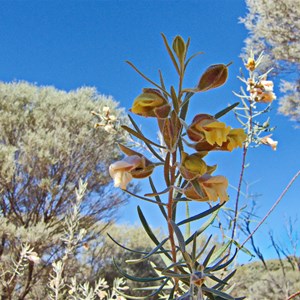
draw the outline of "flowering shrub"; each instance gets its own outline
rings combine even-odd
[[[142,93],[135,98],[130,112],[143,117],[156,119],[161,140],[160,144],[146,137],[134,121],[133,116],[128,116],[134,127],[122,126],[128,133],[145,144],[157,161],[150,161],[143,154],[131,149],[125,145],[120,144],[120,148],[126,155],[124,159],[114,163],[110,166],[109,171],[117,187],[126,190],[127,184],[134,178],[144,178],[149,177],[151,191],[143,196],[133,194],[139,198],[157,205],[167,224],[168,234],[166,238],[162,240],[155,236],[146,219],[140,207],[138,207],[138,213],[145,230],[156,246],[149,252],[139,259],[126,261],[131,264],[143,262],[155,255],[161,255],[164,266],[158,266],[152,265],[157,274],[155,278],[139,278],[127,273],[116,264],[117,268],[124,277],[140,282],[158,282],[147,297],[153,297],[159,294],[163,299],[244,299],[230,296],[230,290],[226,291],[227,281],[236,273],[232,269],[223,279],[219,278],[220,271],[228,269],[235,256],[225,253],[232,241],[227,241],[220,249],[216,250],[216,246],[212,245],[211,238],[207,239],[203,248],[198,248],[197,241],[203,233],[214,221],[219,211],[229,198],[227,193],[228,179],[222,175],[215,175],[217,167],[208,165],[205,160],[206,156],[213,151],[232,151],[236,148],[241,148],[247,139],[247,135],[242,128],[233,128],[219,119],[239,104],[236,103],[213,115],[201,112],[195,115],[191,124],[187,124],[186,120],[189,110],[189,103],[193,95],[197,93],[202,93],[221,86],[225,83],[228,75],[228,65],[219,64],[208,67],[199,80],[195,88],[184,88],[183,82],[187,67],[194,57],[200,53],[187,57],[190,40],[186,42],[179,36],[175,37],[171,47],[163,34],[162,36],[167,50],[178,76],[178,89],[173,86],[167,89],[162,75],[160,72],[160,83],[155,83],[135,67],[132,63],[128,62],[141,76],[155,87],[143,89]],[[176,210],[180,203],[187,203],[191,201],[209,202],[210,206],[207,210],[182,220],[177,220]],[[186,237],[182,232],[181,226],[208,216],[209,218],[202,227]],[[161,168],[165,187],[163,191],[157,191],[151,176],[155,168]],[[264,93],[270,92],[261,86],[253,86],[258,94],[258,87]],[[210,202],[221,201],[213,207]],[[134,248],[129,251],[135,252]]]

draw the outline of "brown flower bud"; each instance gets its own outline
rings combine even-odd
[[[254,71],[256,67],[256,63],[254,59],[255,58],[250,57],[250,59],[249,57],[246,65],[245,63],[245,66],[248,70],[253,71]]]
[[[201,77],[199,83],[197,87],[198,91],[206,91],[211,89],[216,88],[222,85],[226,82],[228,75],[228,69],[226,65],[222,64],[218,64],[214,65],[211,65],[204,73]]]
[[[177,56],[180,62],[183,63],[184,61],[185,56],[186,52],[186,46],[184,41],[181,36],[176,36],[173,42],[173,46],[172,44],[173,49]]]

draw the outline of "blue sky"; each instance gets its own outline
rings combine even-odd
[[[194,60],[187,72],[185,86],[190,87],[195,85],[203,71],[211,64],[233,62],[227,84],[221,88],[193,98],[191,104],[191,111],[197,113],[204,112],[212,114],[237,101],[231,90],[239,91],[240,83],[236,77],[242,64],[239,58],[247,33],[243,25],[239,23],[238,18],[246,14],[246,8],[243,0],[153,1],[16,1],[1,1],[0,20],[0,80],[7,82],[15,80],[24,80],[41,85],[52,85],[59,89],[69,90],[84,86],[95,86],[100,93],[113,96],[126,109],[130,108],[133,100],[140,92],[143,87],[150,86],[124,62],[130,60],[153,80],[158,81],[158,69],[161,69],[168,85],[175,82],[176,78],[174,70],[164,48],[160,33],[163,32],[171,41],[178,33],[185,39],[191,37],[190,53],[201,51],[206,52]],[[262,217],[280,194],[290,179],[299,169],[298,151],[300,144],[299,133],[286,118],[276,113],[277,103],[274,103],[274,108],[271,114],[271,123],[277,127],[273,137],[280,142],[276,153],[266,146],[251,150],[248,159],[250,166],[246,172],[246,181],[250,183],[258,182],[252,186],[252,191],[260,194],[258,215]],[[266,251],[269,244],[266,237],[269,230],[273,230],[277,238],[284,242],[284,222],[285,216],[295,217],[299,212],[299,191],[300,181],[298,180],[257,235],[257,240]],[[241,151],[236,150],[234,154],[220,153],[211,155],[211,162],[219,164],[218,173],[228,177],[232,185],[237,185],[241,161]],[[121,221],[133,222],[137,220],[135,209],[137,201],[133,200],[121,213]],[[151,224],[158,224],[158,209],[139,202],[145,210]],[[152,135],[155,124],[152,119],[142,123],[146,133]],[[233,116],[224,116],[224,121],[233,126],[238,126]],[[231,189],[230,193],[234,199],[235,192]],[[147,186],[143,184],[143,188],[147,193]],[[193,206],[196,211],[200,209]]]

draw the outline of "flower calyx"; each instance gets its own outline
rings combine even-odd
[[[174,152],[175,150],[176,145],[181,133],[182,129],[182,123],[181,123],[179,118],[175,112],[176,111],[172,111],[171,115],[169,118],[161,119],[158,120],[158,124],[160,128],[160,133],[161,131],[164,141],[165,145],[166,145],[169,152]]]

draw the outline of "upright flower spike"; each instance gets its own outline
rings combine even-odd
[[[159,114],[163,110],[167,114],[169,113],[169,109],[163,109],[164,106],[169,106],[167,99],[164,97],[158,89],[145,88],[144,90],[143,88],[143,93],[136,98],[131,109],[131,112],[145,117],[157,117],[156,111],[157,109]]]
[[[220,146],[227,141],[227,136],[231,128],[224,123],[219,121],[212,116],[207,114],[199,114],[194,117],[192,122],[187,131],[188,136],[191,140],[196,142],[207,141],[211,145],[218,144],[216,145]]]
[[[226,82],[228,75],[228,69],[226,65],[222,64],[217,64],[215,65],[211,65],[204,73],[201,77],[198,84],[197,89],[197,90],[202,92],[205,91],[221,86]]]

